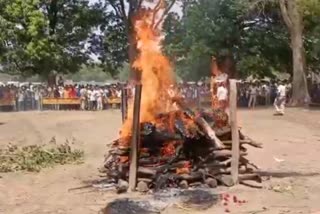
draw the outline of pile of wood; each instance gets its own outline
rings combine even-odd
[[[181,106],[180,110],[158,115],[155,121],[151,122],[145,122],[140,124],[140,138],[137,179],[138,181],[138,190],[143,191],[147,191],[151,189],[157,190],[170,187],[175,187],[186,188],[196,186],[208,186],[213,188],[219,185],[231,186],[234,185],[230,175],[231,171],[232,137],[227,114],[219,110],[199,111],[194,112],[187,108]],[[128,182],[129,170],[129,161],[131,136],[127,136],[116,140],[112,143],[112,147],[106,156],[104,167],[109,181],[121,184]],[[253,172],[258,168],[246,158],[247,154],[247,150],[246,146],[251,146],[261,148],[261,146],[242,134],[239,129],[240,147],[239,170],[239,179],[240,183],[244,183],[248,180],[261,182],[260,177]]]

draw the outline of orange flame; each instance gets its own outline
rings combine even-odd
[[[156,18],[160,18],[155,15],[160,10],[157,8],[153,10],[150,9],[142,11],[139,17],[135,21],[135,29],[137,41],[137,47],[139,51],[139,55],[132,66],[141,72],[142,95],[140,117],[140,122],[150,121],[154,121],[157,114],[166,112],[166,104],[169,100],[168,89],[174,82],[174,77],[171,65],[167,57],[162,53],[161,46],[162,37],[161,32],[162,25],[157,25],[156,30],[155,28]],[[131,104],[128,110],[128,117],[123,126],[121,132],[121,137],[129,136],[131,132],[133,109]]]

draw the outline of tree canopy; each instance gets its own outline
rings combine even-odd
[[[36,74],[46,77],[53,71],[64,73],[71,73],[79,71],[84,64],[95,64],[114,77],[127,77],[129,69],[137,54],[134,27],[135,16],[147,5],[157,10],[161,9],[165,12],[160,17],[159,22],[164,21],[164,31],[165,37],[162,48],[172,61],[179,76],[186,80],[196,80],[210,75],[211,57],[222,57],[226,55],[232,56],[236,63],[236,68],[241,76],[245,77],[253,74],[260,76],[274,76],[275,73],[284,72],[292,74],[293,66],[291,36],[283,16],[279,2],[284,1],[286,5],[288,0],[168,0],[164,1],[154,0],[100,0],[93,4],[86,0],[75,1],[71,0],[0,0],[0,68],[3,72],[20,74],[26,76]],[[319,71],[320,47],[320,5],[318,0],[294,0],[298,3],[303,23],[303,42],[305,53],[307,71]],[[179,6],[180,10],[171,11],[174,5]]]
[[[38,74],[46,76],[52,71],[56,71],[64,73],[75,72],[79,70],[80,66],[90,60],[90,49],[86,47],[88,43],[88,39],[93,32],[94,28],[101,24],[104,18],[104,12],[101,4],[90,5],[88,0],[81,0],[77,1],[69,0],[65,0],[61,1],[55,0],[48,1],[44,0],[0,0],[0,63],[5,71],[23,75]]]
[[[277,72],[292,72],[292,55],[289,34],[282,18],[280,8],[277,1],[256,1],[255,5],[252,1],[240,0],[195,0],[186,2],[183,7],[183,16],[180,17],[175,14],[171,14],[166,21],[166,31],[165,50],[172,60],[176,62],[177,70],[184,78],[191,79],[198,79],[205,75],[209,75],[210,64],[211,56],[218,56],[226,52],[231,52],[236,60],[238,70],[243,77],[253,74],[260,76],[272,76]],[[315,37],[319,35],[319,28],[316,23],[320,17],[315,15],[317,11],[312,3],[308,1],[309,6],[305,5],[304,11],[307,8],[313,8],[313,12],[305,12],[305,19],[306,24],[305,29],[306,35],[305,40],[308,63],[308,68],[314,70],[318,68],[319,50],[319,40]]]

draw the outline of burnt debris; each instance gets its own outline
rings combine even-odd
[[[150,189],[158,190],[168,188],[181,188],[201,186],[209,187],[213,188],[219,185],[231,186],[230,180],[231,166],[231,150],[232,148],[231,129],[228,123],[228,118],[227,114],[219,110],[198,111],[194,112],[189,109],[181,108],[185,110],[180,110],[158,115],[155,121],[144,122],[140,123],[140,136],[138,166],[138,171],[137,178],[144,190],[146,185]],[[113,142],[112,147],[109,151],[106,157],[104,166],[107,177],[112,182],[119,183],[119,180],[128,181],[130,144],[131,136],[126,136]],[[247,154],[247,146],[251,146],[261,148],[261,145],[255,142],[242,134],[239,129],[240,146],[239,175],[240,182],[247,180],[253,180],[259,183],[262,179],[253,172],[258,168],[246,158]],[[208,134],[211,129],[222,144],[219,145],[213,140],[212,135]]]

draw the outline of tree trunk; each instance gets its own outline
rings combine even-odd
[[[53,71],[49,72],[49,73],[47,77],[48,85],[49,86],[51,87],[56,86],[57,76],[57,72]]]
[[[130,80],[137,81],[139,81],[141,76],[139,71],[133,67],[133,65],[138,55],[137,42],[134,32],[130,31],[129,35],[128,36],[128,45],[129,43],[128,52],[130,68],[130,74],[129,76]]]
[[[293,60],[293,68],[292,97],[291,104],[295,106],[307,104],[310,100],[310,99],[306,77],[305,68],[306,68],[305,55],[304,43],[303,38],[303,23],[302,16],[299,11],[297,0],[279,0],[280,4],[281,12],[290,34],[291,41],[291,45]]]
[[[292,102],[291,104],[295,106],[299,105],[303,105],[309,102],[310,100],[309,96],[305,70],[305,52],[303,44],[303,39],[302,30],[301,30],[297,27],[295,30],[294,28],[292,33],[291,31],[291,43],[293,55],[293,70],[292,95]]]

